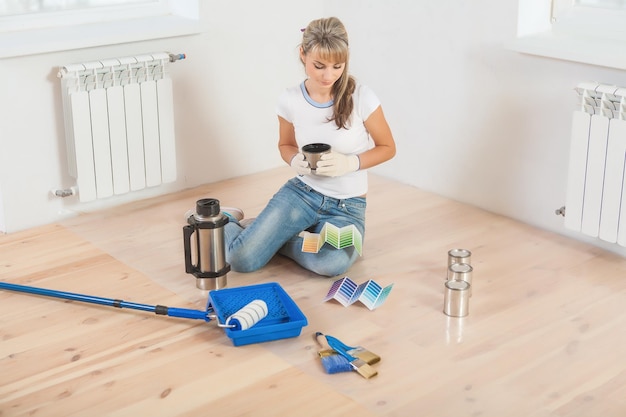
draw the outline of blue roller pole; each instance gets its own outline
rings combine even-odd
[[[179,308],[175,308],[159,305],[151,305],[129,302],[117,299],[113,299],[82,294],[46,289],[3,282],[0,282],[0,289],[51,297],[101,305],[110,306],[118,308],[126,308],[144,311],[153,312],[158,315],[165,315],[173,317],[203,320],[207,322],[211,320],[208,316],[207,311]]]

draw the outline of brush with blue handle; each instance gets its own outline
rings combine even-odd
[[[360,359],[368,365],[371,365],[380,361],[380,356],[360,346],[355,347],[346,345],[338,339],[332,336],[324,334],[318,331],[314,335],[317,342],[323,349],[317,352],[320,358],[323,366],[327,373],[332,374],[342,372],[347,372],[355,370],[346,356],[352,357],[352,359]],[[341,354],[338,349],[344,352],[346,355]]]
[[[350,355],[358,358],[364,361],[370,365],[377,363],[381,360],[380,356],[360,346],[355,347],[346,345],[338,339],[334,337],[329,335],[325,335],[328,344],[334,346],[338,347],[345,351]]]
[[[324,349],[317,351],[323,366],[327,374],[334,374],[344,372],[351,372],[353,369],[348,360],[330,347],[325,339],[324,334],[320,332],[316,332],[314,335],[316,342]]]
[[[377,371],[370,365],[362,359],[353,356],[349,354],[346,348],[347,346],[340,342],[335,338],[330,337],[326,336],[327,342],[329,346],[343,357],[348,361],[351,368],[362,376],[367,379],[377,375]]]

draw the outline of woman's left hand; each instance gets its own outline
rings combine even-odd
[[[323,155],[317,163],[316,175],[335,177],[344,175],[350,172],[357,171],[360,167],[360,161],[358,155],[347,155],[332,151],[331,152]]]

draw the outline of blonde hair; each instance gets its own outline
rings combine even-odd
[[[332,90],[334,103],[333,110],[333,115],[328,121],[334,121],[338,128],[348,128],[352,111],[354,105],[352,96],[354,92],[356,83],[353,77],[349,75],[348,71],[349,55],[349,45],[347,32],[342,22],[337,17],[331,17],[314,20],[304,29],[301,46],[302,50],[305,55],[311,52],[316,52],[322,59],[337,62],[345,63],[344,71],[339,79],[334,83]]]

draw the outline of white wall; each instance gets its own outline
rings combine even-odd
[[[313,18],[335,14],[343,20],[350,33],[352,57],[351,69],[358,79],[374,88],[379,95],[397,141],[398,156],[374,172],[556,232],[589,241],[563,228],[563,219],[553,211],[565,204],[571,114],[576,102],[573,89],[581,80],[626,85],[626,72],[521,54],[506,49],[516,34],[517,0],[483,0],[477,3],[447,0],[435,2],[353,0],[314,2],[279,0],[202,1],[203,35],[2,60],[2,79],[13,80],[1,93],[12,100],[0,100],[0,187],[3,198],[6,231],[10,232],[49,222],[77,211],[97,209],[154,193],[162,193],[272,168],[282,163],[276,149],[276,119],[273,106],[281,89],[298,82],[304,76],[296,55],[301,29]],[[129,55],[157,50],[188,53],[189,59],[170,66],[174,82],[179,180],[173,186],[86,206],[77,204],[75,199],[51,198],[48,189],[74,185],[67,173],[59,82],[54,75],[58,65],[108,57]],[[594,244],[622,253],[622,249],[593,240]]]
[[[549,230],[573,237],[625,255],[624,248],[567,231],[563,226],[563,217],[554,215],[555,210],[565,204],[571,119],[577,100],[573,89],[580,81],[593,81],[626,86],[626,72],[588,65],[515,53],[506,48],[516,36],[517,0],[503,0],[416,2],[393,0],[387,2],[350,0],[329,3],[329,10],[343,19],[352,34],[352,69],[359,78],[373,87],[381,97],[398,145],[398,157],[375,171],[397,180]]]
[[[282,163],[277,151],[277,121],[274,110],[277,97],[282,89],[299,81],[304,76],[296,54],[302,26],[322,13],[323,5],[298,3],[287,0],[260,2],[240,0],[227,2],[213,1],[200,1],[204,32],[198,35],[5,59],[0,60],[0,97],[0,183],[0,216],[4,207],[4,217],[0,221],[0,231],[11,232],[50,222],[84,211],[95,210],[133,200],[277,167]],[[66,64],[153,52],[164,51],[187,54],[187,59],[169,66],[174,85],[175,115],[177,143],[178,179],[176,183],[87,204],[80,204],[75,196],[63,199],[51,196],[50,189],[74,186],[76,181],[67,174],[66,149],[58,67]]]

